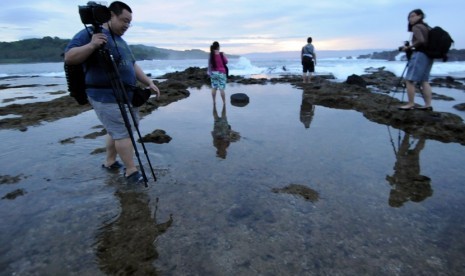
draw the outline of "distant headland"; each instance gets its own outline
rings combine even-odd
[[[32,39],[28,39],[12,42],[0,42],[0,63],[30,63],[53,62],[59,62],[63,61],[63,52],[70,39],[61,39],[55,36],[54,38],[47,36],[47,37]],[[138,60],[152,60],[157,59],[161,60],[174,59],[204,59],[208,58],[209,53],[198,49],[180,51],[142,45],[129,45],[137,61]],[[239,56],[227,55],[233,58]]]
[[[0,42],[0,64],[15,63],[32,63],[55,62],[62,62],[64,49],[71,39],[63,39],[47,36],[48,37],[28,39],[11,42]],[[208,52],[198,49],[179,51],[138,44],[136,45],[129,45],[137,61],[138,60],[162,60],[203,59],[207,59],[209,54]],[[322,58],[337,57],[365,59],[380,59],[390,61],[402,59],[402,55],[399,56],[400,52],[396,50],[355,50],[337,51],[327,50],[317,51],[317,57]],[[300,51],[289,51],[287,52],[261,53],[255,53],[245,54],[242,56],[253,58],[291,58],[300,59]],[[458,50],[453,48],[448,55],[450,61],[465,61],[465,49]],[[229,55],[226,50],[228,58],[239,58],[239,55]]]

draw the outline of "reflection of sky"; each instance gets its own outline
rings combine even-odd
[[[465,215],[465,192],[463,188],[465,146],[428,140],[419,157],[421,174],[431,178],[432,195],[421,202],[406,202],[402,208],[391,208],[388,203],[391,187],[385,177],[392,174],[396,159],[393,148],[397,146],[398,131],[369,121],[356,111],[331,109],[317,105],[310,128],[306,129],[299,119],[303,92],[286,84],[264,85],[244,85],[230,84],[227,88],[227,117],[232,129],[241,133],[241,139],[229,146],[226,160],[216,157],[211,134],[214,122],[210,88],[192,89],[190,97],[158,109],[141,120],[141,135],[163,128],[173,139],[167,144],[145,143],[159,180],[144,191],[150,198],[151,211],[159,197],[159,217],[163,222],[173,213],[173,224],[155,243],[159,255],[154,264],[158,270],[181,274],[206,271],[210,274],[250,275],[258,272],[283,275],[328,274],[395,274],[399,266],[407,274],[462,274]],[[0,175],[25,175],[17,185],[0,185],[1,196],[17,188],[25,189],[26,194],[12,201],[1,200],[0,212],[3,224],[0,244],[9,249],[7,254],[0,254],[0,263],[8,263],[7,274],[20,270],[26,274],[38,273],[37,266],[85,274],[97,274],[93,236],[101,225],[116,218],[121,207],[114,195],[115,189],[124,185],[118,175],[109,175],[99,167],[105,155],[89,153],[104,145],[104,138],[84,139],[84,135],[99,130],[92,127],[100,124],[91,110],[77,116],[30,128],[25,132],[0,130]],[[302,185],[320,194],[318,202],[313,203],[289,194],[271,192],[275,188],[283,188],[291,184]],[[244,107],[230,106],[229,95],[240,92],[249,95],[250,103]],[[60,144],[61,140],[74,137],[72,144]],[[217,98],[218,109],[222,107],[221,100]]]
[[[4,80],[0,80],[0,85],[6,85],[13,88],[0,89],[0,107],[12,104],[22,104],[48,101],[68,94],[65,78],[57,78],[53,77],[49,78],[45,77],[23,77],[19,78],[13,78]]]

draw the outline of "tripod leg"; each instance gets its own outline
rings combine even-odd
[[[135,128],[139,138],[140,143],[143,149],[143,151],[145,155],[154,180],[155,181],[157,181],[157,179],[149,157],[148,156],[148,152],[143,141],[142,140],[141,134],[139,129],[137,125]],[[126,103],[130,112],[132,119],[135,125],[136,122],[133,108],[132,107],[127,100]]]
[[[409,62],[407,62],[406,66],[405,66],[397,84],[395,87],[395,92],[397,92],[399,87],[400,85],[401,87],[402,82],[404,79],[404,75],[406,71],[407,67],[408,69]],[[406,87],[404,86],[406,85],[402,85],[403,87],[402,98],[402,102],[404,97]],[[393,101],[394,97],[392,97],[388,105],[388,107],[389,109]]]
[[[131,124],[128,117],[127,112],[123,103],[119,102],[118,103],[125,125],[127,130],[130,137],[130,139],[134,149],[134,152],[139,163],[141,172],[144,180],[145,187],[149,186],[147,184],[148,180],[139,154],[137,148],[135,139],[133,133],[132,129]],[[133,117],[134,127],[137,128],[136,121]]]
[[[126,111],[125,104],[128,108],[129,112],[131,116],[134,127],[138,133],[139,139],[142,145],[151,170],[155,181],[156,181],[156,177],[144,144],[138,127],[138,123],[135,117],[134,112],[128,98],[125,88],[124,84],[121,79],[115,62],[112,55],[110,54],[108,50],[103,49],[99,51],[104,63],[104,68],[106,68],[107,74],[110,80],[115,96],[118,105],[131,141],[134,149],[135,154],[139,163],[141,172],[144,180],[145,186],[146,188],[148,180],[139,154],[129,118]]]
[[[134,110],[132,106],[127,98],[127,94],[124,101],[126,103],[124,103],[127,107],[131,116],[134,126],[135,129],[138,135],[139,140],[142,147],[145,155],[154,180],[155,181],[157,181],[157,179],[149,157],[148,152],[143,141],[142,142],[142,137],[139,129],[137,123],[136,117],[134,113]],[[142,172],[145,180],[146,177],[145,174],[145,171]],[[139,159],[139,155],[137,151],[136,150],[136,155]]]

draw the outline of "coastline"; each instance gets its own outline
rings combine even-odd
[[[315,76],[313,83],[309,85],[301,83],[301,77],[289,75],[273,78],[246,78],[238,76],[233,76],[227,81],[231,84],[236,83],[248,85],[252,84],[271,85],[275,83],[286,83],[294,87],[301,89],[308,99],[314,104],[340,109],[351,109],[362,113],[369,120],[403,130],[407,132],[444,142],[454,142],[465,145],[465,125],[459,116],[446,112],[413,110],[409,112],[397,110],[397,106],[401,105],[400,101],[391,95],[391,91],[398,83],[399,79],[392,73],[381,68],[366,68],[367,73],[361,76],[355,75],[350,76],[345,82],[335,82],[331,80],[331,76]],[[16,117],[0,119],[0,129],[17,129],[21,131],[27,131],[27,127],[76,115],[82,112],[90,110],[90,105],[79,106],[69,95],[67,91],[58,91],[55,93],[66,95],[47,102],[32,103],[21,105],[13,104],[0,108],[0,116],[14,115]],[[147,103],[140,108],[141,116],[149,114],[161,106],[165,106],[189,96],[189,89],[194,89],[210,83],[205,68],[190,67],[181,72],[168,73],[154,80],[162,93],[159,99],[151,97]],[[449,77],[433,79],[431,83],[433,87],[441,87],[452,88],[465,91],[465,85]],[[435,94],[433,100],[449,100],[444,96]],[[465,103],[460,103],[456,106],[463,106]]]

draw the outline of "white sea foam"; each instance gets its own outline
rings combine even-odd
[[[382,67],[400,76],[405,68],[406,62],[401,60],[400,55],[394,61],[348,58],[344,57],[319,59],[316,68],[316,74],[333,74],[337,79],[344,80],[350,75],[355,74],[364,74],[366,68],[377,68]],[[283,74],[296,74],[300,75],[302,67],[299,58],[289,59],[280,58],[270,59],[261,58],[257,59],[241,57],[228,60],[229,64],[230,74],[239,76],[264,75],[271,77]],[[27,77],[49,77],[64,78],[63,63],[40,63],[38,64],[6,64],[0,65],[1,78],[16,76]],[[196,67],[205,68],[207,65],[205,59],[196,59],[194,60],[146,60],[138,62],[145,72],[150,74],[155,77],[171,72],[182,71],[189,67]],[[448,62],[436,61],[432,70],[432,75],[443,76],[450,75],[456,77],[465,77],[465,62]]]

